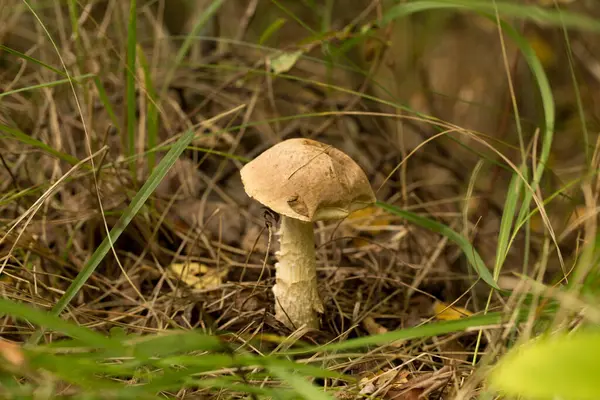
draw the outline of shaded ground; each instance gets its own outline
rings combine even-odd
[[[364,168],[380,200],[438,221],[470,238],[488,267],[495,265],[498,233],[510,172],[493,148],[518,165],[519,141],[506,70],[510,71],[526,148],[540,139],[535,134],[544,118],[534,81],[521,54],[507,38],[504,51],[495,25],[475,15],[433,12],[397,21],[342,53],[359,31],[346,26],[361,27],[382,11],[376,2],[358,2],[353,8],[335,1],[329,16],[293,2],[226,2],[199,34],[218,38],[192,39],[189,53],[178,59],[177,53],[188,44],[180,37],[189,33],[200,10],[189,10],[190,21],[182,23],[181,4],[139,4],[138,16],[139,67],[136,73],[136,115],[134,147],[128,154],[126,68],[127,4],[111,1],[80,5],[74,36],[67,7],[36,5],[35,10],[58,48],[21,1],[4,0],[0,15],[0,89],[9,95],[0,98],[0,179],[1,295],[49,309],[56,303],[148,176],[149,155],[142,155],[130,164],[126,157],[175,140],[184,130],[197,129],[196,138],[68,307],[65,317],[103,332],[119,326],[130,332],[148,333],[177,328],[235,332],[242,337],[271,333],[290,334],[273,316],[274,253],[277,248],[276,232],[261,206],[245,196],[238,173],[243,163],[285,138],[311,137],[342,149]],[[316,224],[320,288],[326,307],[320,332],[300,333],[305,339],[320,343],[414,326],[436,316],[442,301],[479,313],[485,306],[489,287],[477,281],[462,252],[446,237],[418,227],[375,207],[339,223]],[[542,184],[544,198],[580,174],[586,159],[576,103],[578,87],[589,128],[588,147],[593,152],[598,108],[595,37],[575,33],[570,38],[578,86],[572,84],[562,31],[521,23],[520,30],[538,53],[553,84],[558,120],[551,167]],[[401,365],[394,382],[413,382],[399,389],[384,385],[388,397],[410,399],[423,392],[449,396],[471,369],[476,332],[413,342],[392,360],[384,353],[348,365],[347,371],[360,377]],[[525,266],[534,277],[544,231],[541,221],[532,220],[532,237],[517,236],[501,275],[509,278],[523,270],[525,242],[531,252]],[[547,207],[559,238],[581,197],[577,186]],[[10,54],[9,48],[60,69],[63,62],[75,77],[95,73],[107,95],[87,76],[72,91],[68,84],[47,84],[65,78],[38,63]],[[4,317],[0,332],[3,338],[20,342],[30,335],[34,327]],[[48,188],[70,170],[69,156],[81,160],[107,146],[95,159],[95,172],[81,164],[50,193]],[[12,224],[44,194],[48,193],[37,212],[8,233]],[[449,128],[417,115],[417,111],[461,128],[424,142]],[[558,263],[553,256],[544,274],[551,280],[561,276]],[[573,250],[576,240],[573,233],[561,238],[565,257]],[[201,123],[240,105],[245,107],[201,129]],[[153,102],[158,104],[157,137],[153,137]],[[183,264],[196,270],[195,276],[181,276]],[[501,309],[504,299],[494,298],[492,309]],[[44,142],[52,152],[25,138]],[[293,51],[301,49],[303,57],[295,61]]]

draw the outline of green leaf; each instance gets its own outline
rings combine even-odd
[[[280,379],[288,384],[303,398],[307,400],[332,400],[333,398],[320,389],[315,386],[304,377],[298,374],[294,374],[283,368],[278,366],[269,366],[268,370]]]
[[[475,249],[467,239],[447,226],[432,220],[407,211],[402,210],[396,207],[386,203],[378,201],[376,205],[385,210],[391,213],[399,216],[410,222],[429,230],[440,234],[446,237],[460,247],[471,265],[481,278],[489,285],[495,289],[500,290],[495,281],[490,271],[486,266],[482,259]]]
[[[580,332],[570,335],[561,334],[534,340],[515,348],[505,355],[491,372],[488,379],[492,388],[506,394],[533,399],[591,400],[598,399],[600,392],[600,332]]]

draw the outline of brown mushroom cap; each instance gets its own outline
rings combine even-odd
[[[286,140],[268,149],[246,165],[241,170],[241,176],[244,187],[248,195],[279,214],[304,221],[340,219],[359,209],[369,206],[377,200],[364,172],[348,155],[333,147],[317,141],[299,138]]]

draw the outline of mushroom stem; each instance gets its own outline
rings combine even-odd
[[[319,329],[319,320],[317,312],[321,313],[325,310],[318,294],[313,226],[311,222],[305,222],[297,219],[281,216],[281,221],[279,233],[280,237],[280,248],[276,255],[278,259],[276,266],[276,283],[272,289],[275,296],[275,304],[276,318],[290,328],[295,329],[305,326],[311,328]]]

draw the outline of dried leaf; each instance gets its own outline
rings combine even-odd
[[[304,52],[299,50],[294,52],[282,52],[277,54],[270,59],[270,64],[272,72],[276,74],[284,73],[288,71],[292,68],[303,53]]]
[[[370,234],[375,235],[380,233],[382,230],[377,228],[388,226],[392,223],[391,214],[382,212],[382,210],[378,207],[371,206],[351,213],[347,218],[347,222],[352,231],[366,231]],[[354,247],[359,248],[370,244],[369,240],[359,237],[355,237],[352,241]]]
[[[355,211],[348,216],[347,220],[352,227],[357,230],[366,230],[373,234],[381,233],[381,229],[377,228],[388,226],[391,224],[391,215],[382,211],[380,207],[372,206]]]
[[[169,271],[173,277],[180,279],[189,286],[195,289],[211,289],[219,287],[222,283],[228,272],[227,268],[218,270],[199,263],[192,262],[190,263],[174,263],[169,266]]]
[[[371,335],[375,335],[384,333],[388,332],[388,329],[383,326],[379,324],[371,317],[368,316],[363,319],[362,323],[365,330]]]
[[[359,385],[361,387],[360,394],[369,395],[383,387],[390,390],[398,390],[408,382],[409,372],[403,370],[399,371],[392,369],[380,370],[375,373],[370,373],[368,374],[360,380]]]
[[[11,366],[16,367],[21,367],[25,362],[25,357],[23,352],[20,346],[14,343],[4,340],[0,339],[0,356],[6,360]]]
[[[436,301],[433,306],[433,311],[436,318],[440,320],[455,320],[472,315],[472,313],[466,309],[461,307],[451,306],[443,302]]]

